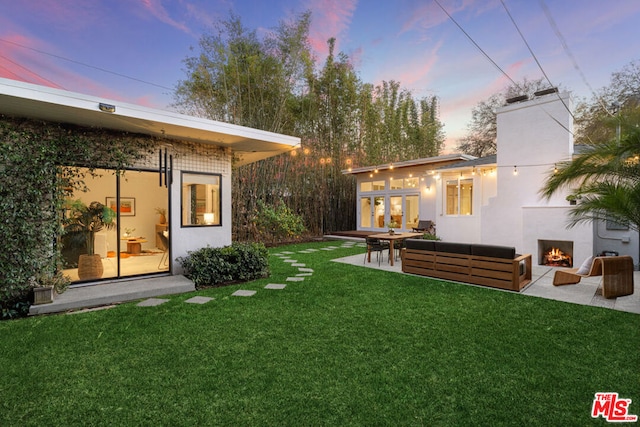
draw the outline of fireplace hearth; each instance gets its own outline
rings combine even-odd
[[[538,240],[538,245],[539,265],[554,267],[573,267],[573,241],[545,240]]]

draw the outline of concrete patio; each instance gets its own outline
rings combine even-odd
[[[48,304],[34,305],[30,307],[30,315],[48,314],[101,306],[152,297],[190,292],[195,291],[195,284],[184,276],[176,275],[174,276],[158,276],[142,279],[114,282],[91,286],[72,287],[60,295],[56,295],[53,302]]]
[[[532,266],[532,282],[522,291],[521,295],[550,299],[584,305],[589,305],[640,314],[640,292],[637,287],[640,282],[640,271],[634,271],[634,294],[629,296],[607,299],[602,296],[601,289],[602,276],[583,278],[579,284],[560,286],[553,286],[554,268],[541,266]],[[337,262],[394,272],[402,274],[401,262],[397,261],[393,267],[388,263],[386,252],[379,266],[375,254],[372,254],[372,261],[364,263],[364,253],[333,260]],[[498,289],[482,287],[486,289],[490,289],[500,292],[508,292]],[[468,286],[477,286],[469,284]]]

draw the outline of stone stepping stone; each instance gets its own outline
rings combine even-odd
[[[265,287],[265,289],[273,289],[280,290],[285,288],[286,286],[286,284],[267,284]]]
[[[297,276],[295,277],[306,277],[311,276],[314,274],[312,273],[299,273],[295,275]]]
[[[137,304],[137,306],[142,307],[148,307],[157,306],[167,302],[171,300],[167,299],[155,298],[149,298]]]
[[[284,259],[283,262],[288,263],[297,263],[297,260],[289,259]]]
[[[204,304],[214,299],[215,298],[200,296],[196,296],[184,301],[186,302],[184,303],[199,304]]]
[[[312,273],[315,271],[311,268],[299,268],[297,269],[301,272],[308,272]]]
[[[312,249],[314,248],[306,250],[309,252],[313,252],[311,253],[319,251],[319,249]]]
[[[332,251],[338,248],[329,247],[325,247],[327,248],[321,248],[321,250],[328,251]]]
[[[303,263],[294,263],[290,265],[293,267],[304,267],[307,265]]]
[[[307,250],[302,250],[297,253],[306,254],[312,253],[315,251]]]
[[[286,251],[284,251],[280,253],[284,254],[294,254],[294,252]]]
[[[231,295],[233,296],[238,296],[249,297],[255,295],[257,291],[249,290],[238,290]]]
[[[287,277],[286,281],[298,282],[303,281],[304,281],[305,278],[303,277]]]

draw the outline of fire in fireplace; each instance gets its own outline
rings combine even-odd
[[[540,266],[541,265],[555,267],[573,267],[573,242],[567,241],[558,241],[538,240]]]
[[[564,252],[557,248],[552,248],[543,255],[544,259],[543,265],[559,267],[572,267],[572,257]]]

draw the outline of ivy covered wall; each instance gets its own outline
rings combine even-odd
[[[67,190],[83,188],[83,173],[90,173],[96,168],[123,170],[155,151],[159,143],[156,138],[113,131],[31,120],[0,115],[0,211],[0,239],[2,246],[0,253],[0,307],[4,316],[16,304],[28,298],[30,289],[52,279],[56,275],[58,257],[56,241],[61,230],[59,218],[60,207]]]

